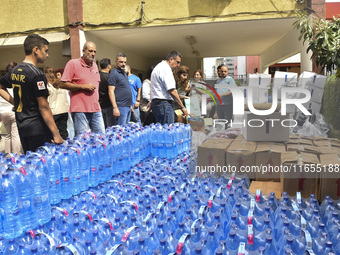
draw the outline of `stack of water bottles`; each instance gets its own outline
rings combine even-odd
[[[0,182],[0,254],[122,254],[202,254],[206,255],[223,254],[340,254],[340,244],[339,203],[327,197],[320,206],[313,195],[307,199],[303,199],[299,193],[294,197],[289,197],[285,192],[279,201],[273,193],[265,197],[259,189],[255,194],[249,193],[249,181],[246,176],[230,175],[222,175],[220,179],[213,175],[195,173],[197,153],[190,150],[190,127],[182,124],[170,125],[153,125],[146,127],[135,125],[108,128],[105,135],[89,133],[82,134],[60,146],[48,144],[35,152],[19,157],[12,155],[7,158],[3,157],[0,166],[2,175]]]

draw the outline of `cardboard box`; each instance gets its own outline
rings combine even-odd
[[[268,182],[260,181],[252,181],[250,187],[249,186],[249,191],[252,193],[257,193],[255,192],[259,189],[262,193],[268,195],[272,192],[274,192],[277,199],[280,199],[282,195],[282,187],[281,183],[277,182],[273,182],[267,181]]]
[[[281,164],[281,154],[286,151],[285,150],[285,145],[282,143],[276,143],[258,142],[257,147],[255,153],[255,165],[261,167],[264,171],[266,167],[270,170],[257,173],[256,174],[256,180],[265,180],[280,181],[280,173],[279,171],[275,171],[275,167],[279,167]],[[272,167],[272,169],[269,168]]]
[[[324,90],[312,85],[308,85],[306,88],[310,91],[311,95],[311,97],[310,101],[317,102],[317,103],[321,103],[322,102]]]
[[[226,151],[232,142],[233,140],[229,139],[219,138],[211,138],[198,147],[197,169],[199,169],[203,171],[208,171],[208,166],[212,171],[214,168],[217,175],[220,175],[224,172],[218,172],[218,169],[220,169],[226,166]]]
[[[318,158],[315,154],[305,153],[289,152],[285,152],[281,154],[281,158],[283,169],[281,173],[281,183],[283,192],[287,192],[291,196],[295,196],[297,192],[301,192],[302,197],[307,198],[312,194],[315,194],[317,199],[319,195],[319,183],[320,173],[315,172],[311,172],[312,166],[316,167],[320,162]]]
[[[340,160],[338,154],[324,154],[320,156],[321,165],[322,169],[321,175],[320,192],[320,200],[322,201],[325,197],[327,195],[331,196],[331,198],[336,199],[336,200],[340,198],[340,178],[339,174]],[[336,167],[338,172],[336,172],[335,173]]]
[[[260,141],[279,142],[288,141],[289,137],[289,127],[285,127],[281,125],[281,121],[288,118],[286,116],[282,116],[280,112],[275,112],[269,115],[265,116],[261,116],[253,114],[249,112],[245,112],[244,118],[245,122],[245,126],[242,129],[242,133],[247,141]],[[271,119],[276,121],[267,121]],[[253,127],[250,127],[249,124],[253,125]]]
[[[294,151],[299,153],[303,152],[305,153],[309,153],[317,155],[319,158],[319,156],[321,153],[319,148],[313,145],[299,144],[287,144],[286,150],[289,151]]]
[[[244,170],[248,170],[250,166],[251,168],[252,166],[254,170],[255,160],[255,153],[257,144],[254,142],[248,142],[244,140],[239,139],[235,139],[232,144],[231,144],[227,150],[226,158],[226,162],[228,167],[230,166],[234,168],[236,171],[236,173],[243,174],[247,174],[250,179],[255,179],[256,176],[255,171],[242,171]]]
[[[247,77],[247,84],[248,86],[252,86],[266,88],[270,88],[271,80],[271,75],[269,74],[248,74]]]
[[[273,85],[278,87],[285,86],[292,86],[296,87],[297,83],[297,78],[298,74],[296,73],[290,72],[286,72],[276,71],[274,75],[273,84]]]
[[[201,120],[191,120],[189,121],[192,131],[205,132],[205,127],[203,119]]]
[[[287,146],[289,144],[294,144],[311,145],[312,147],[313,143],[313,140],[309,138],[305,137],[301,137],[297,135],[298,136],[294,135],[292,135],[288,138],[290,139],[286,142]]]

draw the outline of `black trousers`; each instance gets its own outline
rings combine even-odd
[[[65,141],[68,137],[67,126],[68,117],[68,113],[63,113],[61,114],[53,115],[54,120],[61,136]]]
[[[45,142],[51,143],[52,138],[53,140],[52,134],[50,135],[31,136],[25,137],[20,137],[21,142],[25,155],[27,151],[30,151],[35,152],[37,148],[38,148],[46,143]],[[20,133],[19,134],[20,136]]]

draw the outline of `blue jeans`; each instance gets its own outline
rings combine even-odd
[[[135,108],[134,106],[133,110],[134,108],[134,114],[131,114],[131,120],[132,122],[141,123],[140,115],[140,111],[139,107]]]
[[[115,125],[121,125],[121,126],[126,124],[130,121],[131,115],[131,108],[129,107],[118,107],[118,108],[120,112],[120,117],[116,118],[115,119]]]
[[[110,107],[106,108],[102,108],[102,112],[105,128],[110,127],[114,125],[115,125],[115,119],[113,115],[113,107]]]
[[[163,125],[167,123],[167,124],[171,124],[174,123],[175,118],[174,117],[174,102],[170,100],[165,100],[153,99],[151,104],[151,108],[156,122],[160,123]]]
[[[90,129],[94,132],[98,132],[105,133],[104,120],[103,122],[102,112],[100,111],[101,112],[87,113],[77,112],[73,112],[71,113],[74,124],[75,134],[76,136],[80,134],[82,132],[86,132]]]

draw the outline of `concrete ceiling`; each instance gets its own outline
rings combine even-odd
[[[133,28],[109,30],[86,31],[112,44],[148,58],[164,58],[170,50],[177,50],[181,52],[183,56],[188,58],[197,57],[193,51],[197,51],[201,58],[208,57],[231,56],[259,55],[278,40],[289,31],[293,29],[292,25],[294,21],[293,18],[276,19],[224,22],[183,25],[163,26],[140,28]],[[186,39],[187,36],[193,36],[196,40],[196,44],[190,45]]]

